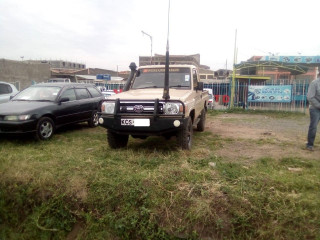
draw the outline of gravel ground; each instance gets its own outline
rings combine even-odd
[[[280,118],[265,114],[232,114],[227,113],[216,116],[210,116],[207,120],[206,130],[211,132],[224,140],[221,148],[218,148],[217,155],[231,160],[244,160],[249,163],[263,157],[271,157],[277,159],[292,157],[310,159],[320,159],[320,126],[319,126],[315,144],[315,148],[313,152],[305,150],[306,137],[309,123],[309,116],[305,115],[300,115]]]

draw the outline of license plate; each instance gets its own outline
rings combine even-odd
[[[150,125],[150,119],[121,119],[121,125],[129,126],[142,127],[149,127]]]

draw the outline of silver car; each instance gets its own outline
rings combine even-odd
[[[0,81],[0,104],[6,102],[8,102],[10,98],[10,96],[14,96],[15,95],[19,92],[16,87],[12,84],[5,82]]]

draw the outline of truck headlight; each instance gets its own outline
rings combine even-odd
[[[28,120],[30,119],[30,115],[8,115],[4,117],[4,120],[7,121],[21,121]]]
[[[101,106],[101,111],[108,114],[114,114],[115,104],[115,102],[103,102]]]
[[[169,114],[171,115],[178,114],[182,114],[183,112],[183,105],[180,103],[169,102],[165,103],[163,107],[164,111],[165,114]]]

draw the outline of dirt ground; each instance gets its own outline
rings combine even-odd
[[[309,116],[297,116],[281,118],[276,118],[267,115],[247,114],[232,114],[226,113],[216,116],[211,116],[207,118],[206,130],[211,132],[224,140],[222,147],[217,150],[217,156],[222,156],[231,160],[242,160],[250,162],[263,157],[271,157],[275,159],[279,159],[289,157],[295,157],[309,159],[320,159],[320,125],[318,128],[314,151],[312,152],[305,150],[305,146],[309,121]]]

